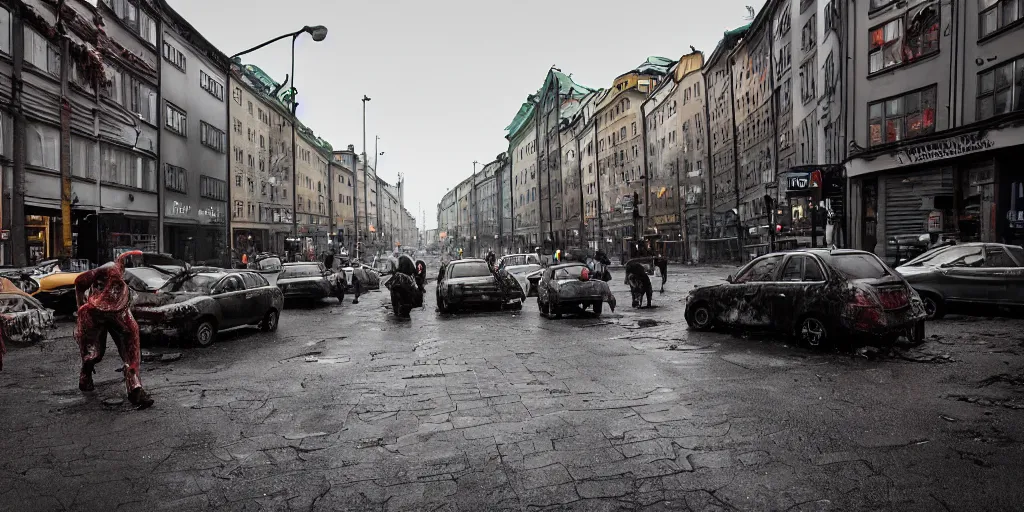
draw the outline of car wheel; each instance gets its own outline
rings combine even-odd
[[[705,303],[698,303],[692,307],[690,312],[686,315],[686,319],[688,326],[698,331],[707,331],[712,329],[713,325],[713,313],[710,307]]]
[[[265,315],[260,325],[261,330],[265,332],[274,332],[277,330],[279,321],[279,312],[274,309],[270,309]]]
[[[216,335],[216,326],[213,320],[208,318],[204,318],[199,321],[194,330],[192,338],[194,343],[198,346],[203,348],[208,347],[214,343]]]
[[[601,302],[596,302],[594,303],[593,304],[593,312],[595,316],[600,316],[602,313],[603,307],[603,303]]]
[[[509,305],[509,309],[516,310],[521,310],[523,306],[523,304],[522,300],[516,300],[516,301]]]
[[[826,345],[829,340],[830,332],[825,322],[815,315],[808,315],[801,320],[798,327],[797,335],[801,342],[810,347],[820,347]]]
[[[928,316],[927,319],[938,320],[945,316],[945,305],[941,298],[931,293],[927,293],[925,294],[921,294],[921,298],[923,302],[925,311]]]
[[[448,313],[452,312],[452,308],[450,304],[439,294],[437,294],[437,298],[438,310],[442,313]]]
[[[550,318],[558,319],[562,316],[560,312],[557,304],[553,301],[548,301],[547,306],[547,316]]]

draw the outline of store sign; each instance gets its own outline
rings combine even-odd
[[[910,163],[919,163],[955,157],[975,152],[987,150],[994,147],[994,142],[978,133],[957,136],[934,142],[911,147],[904,151],[904,155]]]
[[[788,178],[788,191],[800,191],[819,188],[821,187],[822,180],[820,171],[814,171],[810,172],[791,172]]]

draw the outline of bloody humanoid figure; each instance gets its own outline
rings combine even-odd
[[[123,371],[126,389],[130,402],[139,408],[147,408],[153,404],[153,400],[143,388],[139,377],[140,351],[139,328],[130,310],[131,293],[123,278],[126,259],[135,256],[142,256],[142,251],[129,251],[119,256],[116,261],[83,273],[76,278],[75,285],[78,308],[78,317],[74,336],[79,345],[82,361],[79,384],[80,390],[86,392],[94,390],[93,378],[94,366],[101,361],[105,352],[107,333],[111,335],[124,364]]]

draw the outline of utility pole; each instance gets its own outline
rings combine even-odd
[[[69,259],[72,255],[71,198],[71,134],[70,130],[71,118],[71,105],[68,93],[68,82],[70,61],[69,48],[69,42],[62,16],[65,0],[58,0],[56,9],[57,23],[57,31],[61,38],[60,87],[60,141],[61,218],[61,239],[60,256]]]
[[[472,186],[471,191],[471,200],[473,205],[470,228],[473,236],[471,247],[474,255],[478,254],[479,250],[479,218],[477,192],[476,181],[476,172],[478,161],[473,160]]]
[[[28,247],[25,225],[26,220],[24,199],[25,193],[26,133],[26,123],[22,101],[23,87],[24,39],[23,20],[19,11],[15,10],[11,34],[13,59],[12,107],[13,119],[13,185],[11,197],[11,230],[13,261],[15,267],[26,267]]]
[[[362,159],[363,163],[364,211],[365,222],[364,227],[368,237],[369,229],[369,216],[368,201],[367,168],[368,164],[367,155],[366,130],[366,103],[372,99],[365,95],[362,99],[363,115],[363,146]],[[358,219],[356,219],[356,228],[358,232]],[[354,169],[354,173],[358,173]],[[358,161],[356,166],[358,168]]]

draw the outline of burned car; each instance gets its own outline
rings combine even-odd
[[[439,312],[445,313],[463,307],[491,305],[503,307],[507,305],[515,309],[521,308],[526,297],[518,282],[510,276],[504,278],[490,269],[486,261],[479,259],[464,259],[453,261],[442,267],[436,286],[436,298]]]
[[[568,309],[581,311],[591,307],[595,315],[601,315],[603,308],[603,303],[607,302],[613,312],[617,303],[606,282],[597,278],[590,279],[590,269],[582,263],[574,262],[554,265],[544,269],[536,286],[538,307],[541,314],[551,318],[558,318]]]
[[[967,243],[931,249],[895,269],[920,295],[930,318],[941,319],[948,311],[967,312],[971,309],[1013,309],[1019,311],[1024,309],[1024,250],[1021,246],[992,243]]]
[[[153,265],[142,265],[126,269],[125,280],[136,296],[131,311],[139,325],[141,334],[148,337],[178,337],[202,347],[212,345],[218,332],[246,326],[257,326],[267,332],[276,330],[284,298],[274,281],[277,274],[263,274],[246,270],[204,269],[198,271],[183,263],[181,271],[172,273]]]
[[[513,254],[504,256],[498,260],[498,267],[514,277],[518,281],[521,288],[530,296],[530,292],[531,288],[528,276],[534,273],[538,273],[542,268],[540,257],[536,254],[523,253],[525,254]]]
[[[26,293],[10,280],[5,278],[0,278],[0,332],[0,337],[7,341],[29,343],[40,341],[45,338],[46,331],[54,327],[54,319],[53,312],[45,307],[37,300]]]
[[[277,284],[286,299],[317,300],[332,296],[337,297],[339,301],[343,301],[346,288],[346,282],[344,274],[329,270],[320,262],[303,262],[301,263],[285,263],[277,279]]]
[[[841,334],[858,333],[894,340],[901,335],[918,342],[923,340],[926,314],[921,298],[900,275],[872,253],[853,250],[808,249],[766,255],[755,259],[727,279],[727,283],[694,289],[686,299],[685,318],[689,326],[696,330],[709,330],[715,327],[736,327],[760,330],[771,330],[794,336],[808,346],[820,346],[830,342]]]

